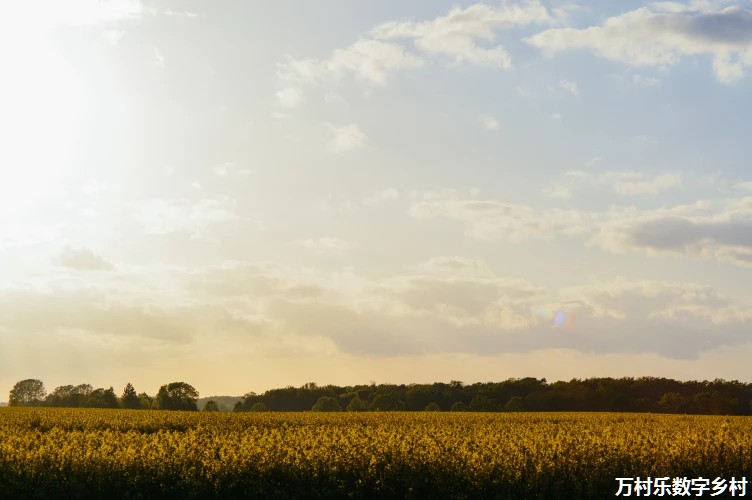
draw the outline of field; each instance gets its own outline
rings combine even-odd
[[[618,477],[649,476],[725,478],[752,476],[752,422],[749,418],[642,414],[524,413],[245,413],[241,414],[118,410],[5,408],[0,410],[0,490],[5,498],[527,498],[615,498]]]

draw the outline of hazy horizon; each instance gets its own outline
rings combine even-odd
[[[752,6],[750,1],[631,2],[625,3],[563,2],[312,2],[32,0],[9,5],[0,22],[0,53],[5,66],[0,87],[0,228],[0,400],[19,379],[39,378],[49,391],[60,385],[85,383],[120,390],[129,382],[150,395],[169,381],[186,381],[203,394],[241,394],[291,385],[494,381],[531,376],[552,381],[605,376],[662,376],[683,380],[723,378],[751,382],[746,363],[752,354],[752,176],[745,144],[752,93]]]

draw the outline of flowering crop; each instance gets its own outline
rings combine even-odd
[[[614,496],[617,477],[752,476],[752,422],[749,418],[639,414],[382,412],[378,413],[213,413],[81,409],[9,408],[0,410],[0,490],[6,498],[312,498],[602,498]]]

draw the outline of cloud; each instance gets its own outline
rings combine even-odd
[[[351,77],[371,85],[384,86],[393,72],[418,68],[435,58],[448,58],[449,64],[467,64],[505,69],[512,67],[511,57],[502,45],[492,45],[497,31],[504,28],[535,23],[552,23],[553,19],[546,8],[538,0],[530,0],[521,4],[504,4],[499,7],[491,7],[484,4],[476,4],[464,9],[454,8],[446,15],[427,21],[392,21],[377,26],[347,48],[334,50],[328,58],[323,59],[309,58],[300,60],[287,55],[286,61],[277,64],[277,75],[282,81],[315,84],[341,80],[346,77]],[[405,46],[405,41],[412,41],[413,48]]]
[[[341,126],[337,126],[325,121],[324,126],[329,136],[327,144],[327,148],[331,153],[338,154],[344,153],[362,148],[365,144],[367,137],[361,130],[358,124],[353,123]]]
[[[161,68],[165,68],[165,57],[157,47],[154,47],[152,63],[153,64]]]
[[[83,335],[87,344],[107,343],[109,338],[142,339],[203,350],[210,340],[215,351],[226,345],[236,350],[239,340],[247,351],[281,354],[302,350],[384,357],[390,356],[443,353],[488,355],[562,348],[588,353],[657,353],[670,358],[689,359],[722,346],[745,344],[752,321],[752,310],[711,287],[697,284],[623,280],[597,281],[557,289],[543,287],[518,278],[496,275],[483,261],[461,256],[438,256],[382,279],[361,276],[347,269],[332,273],[265,262],[230,262],[215,266],[185,268],[161,267],[117,280],[101,281],[96,288],[47,287],[3,290],[0,294],[0,336],[9,331],[26,340],[41,335],[56,342],[66,337]],[[560,314],[569,318],[566,328],[556,322]],[[170,285],[169,301],[164,301],[166,283]],[[144,287],[144,293],[134,293],[138,287]]]
[[[512,60],[505,48],[500,45],[484,46],[477,43],[481,41],[487,44],[494,41],[496,31],[503,28],[534,23],[549,23],[553,21],[546,8],[536,1],[531,1],[521,4],[503,4],[499,7],[493,7],[483,4],[475,4],[465,9],[454,8],[447,15],[438,17],[430,21],[414,22],[388,22],[374,28],[368,35],[380,40],[412,40],[416,48],[427,55],[448,57],[452,62],[458,64],[463,63],[507,69],[512,66]]]
[[[468,353],[488,355],[504,352],[529,352],[540,349],[562,348],[598,353],[653,352],[675,359],[689,359],[724,345],[741,345],[747,341],[747,332],[752,323],[752,310],[711,287],[695,284],[615,279],[550,290],[517,278],[496,276],[483,261],[459,256],[439,256],[413,267],[413,271],[377,280],[348,275],[328,275],[310,270],[297,270],[273,264],[257,265],[238,263],[223,269],[209,268],[191,273],[190,289],[197,293],[206,292],[206,300],[217,300],[224,294],[253,312],[265,335],[284,335],[292,338],[327,339],[341,352],[371,356],[389,356],[436,353]],[[567,327],[557,327],[556,317],[562,313],[572,319]],[[342,287],[343,278],[357,285]]]
[[[288,56],[287,61],[277,64],[277,75],[283,81],[319,84],[328,81],[336,81],[348,76],[352,76],[357,79],[371,84],[381,86],[385,85],[391,72],[403,69],[417,68],[423,65],[423,61],[415,55],[409,54],[401,45],[363,38],[347,48],[335,50],[329,58],[323,60],[313,59],[295,59]]]
[[[451,201],[421,202],[413,204],[409,212],[415,218],[445,217],[462,222],[468,235],[475,238],[486,240],[501,239],[514,242],[520,242],[529,238],[550,239],[562,234],[570,235],[590,233],[597,215],[571,210],[560,210],[538,211],[528,206],[506,203],[490,200],[453,200]]]
[[[559,88],[571,94],[576,96],[580,93],[578,84],[576,82],[563,79],[559,83]]]
[[[171,200],[153,199],[140,201],[133,205],[132,219],[139,223],[146,233],[158,235],[181,232],[189,233],[193,238],[199,238],[205,235],[209,227],[213,224],[241,220],[234,210],[235,200],[227,198],[223,199],[212,199],[208,198],[193,202],[182,200]]]
[[[275,95],[278,103],[282,106],[286,108],[293,108],[297,106],[302,101],[303,97],[302,93],[299,89],[290,87],[279,91]]]
[[[481,117],[480,120],[483,125],[486,129],[490,131],[494,131],[499,129],[499,123],[494,117],[486,115]]]
[[[306,248],[311,250],[318,254],[333,253],[342,253],[350,250],[352,247],[348,242],[342,239],[334,237],[322,237],[320,238],[300,240],[299,244]]]
[[[112,264],[90,250],[85,248],[75,248],[65,247],[56,259],[58,265],[69,268],[79,270],[108,270],[113,268]]]
[[[648,87],[653,87],[660,86],[661,82],[659,79],[652,77],[640,75],[633,75],[632,81],[636,84],[641,86]]]
[[[604,211],[548,209],[543,210],[524,205],[506,203],[494,200],[464,199],[436,199],[427,202],[415,197],[409,213],[417,219],[442,217],[460,222],[467,236],[486,241],[503,240],[517,243],[531,239],[551,240],[562,237],[584,237],[588,245],[595,245],[612,253],[641,252],[649,256],[682,256],[690,258],[711,259],[748,267],[752,264],[752,196],[718,201],[699,200],[695,203],[643,210],[632,207],[613,206]],[[654,193],[664,183],[632,182],[633,175],[607,175],[595,178],[605,183],[617,181],[612,188],[627,194]],[[580,171],[568,172],[568,177],[592,181],[590,174]],[[552,187],[548,194],[564,198],[571,196],[569,188],[558,192]],[[625,177],[630,181],[622,186]]]
[[[681,174],[677,172],[667,172],[656,174],[629,170],[615,171],[607,171],[596,173],[580,170],[574,170],[565,173],[559,185],[546,188],[542,191],[552,198],[569,199],[574,190],[585,189],[592,189],[605,187],[622,196],[656,195],[666,191],[678,188],[684,184]]]
[[[752,11],[738,6],[717,6],[709,3],[686,5],[670,2],[659,2],[606,19],[601,25],[584,28],[553,28],[529,37],[524,40],[551,56],[562,52],[581,49],[592,51],[601,57],[638,67],[654,66],[666,67],[678,64],[684,57],[706,55],[712,57],[714,74],[720,82],[731,83],[743,77],[746,71],[752,64]]]
[[[165,11],[164,12],[165,15],[171,17],[197,18],[200,16],[196,13],[188,11],[174,11],[170,9],[169,9]]]
[[[709,214],[673,213],[663,211],[649,212],[625,219],[616,218],[603,226],[593,241],[608,250],[619,253],[627,251],[640,251],[652,255],[680,255],[689,257],[724,261],[747,267],[752,266],[752,198],[746,198],[728,203],[724,209]]]

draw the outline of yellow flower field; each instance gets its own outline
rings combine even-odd
[[[5,408],[0,409],[0,490],[5,498],[532,498],[614,498],[618,477],[752,477],[752,422],[749,418],[642,414],[554,413],[392,413],[213,413],[85,409]]]

